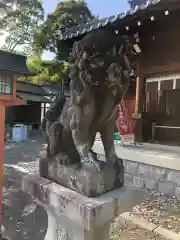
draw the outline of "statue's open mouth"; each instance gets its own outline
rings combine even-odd
[[[93,77],[91,75],[88,77],[88,81],[91,86],[98,86],[100,83],[100,81],[94,81]]]

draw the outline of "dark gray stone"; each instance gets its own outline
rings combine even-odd
[[[47,178],[52,181],[54,181],[63,186],[71,189],[75,191],[88,197],[94,197],[123,186],[124,182],[124,170],[121,159],[114,164],[112,162],[107,164],[104,162],[97,161],[98,167],[94,164],[89,163],[85,163],[70,165],[68,166],[60,164],[55,160],[53,160],[50,162],[45,158],[40,160],[40,173],[41,177]]]

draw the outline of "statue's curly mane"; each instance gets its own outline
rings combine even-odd
[[[102,56],[105,56],[107,52],[111,51],[114,46],[118,48],[122,46],[121,45],[125,43],[126,39],[119,36],[112,32],[103,30],[98,30],[88,34],[79,41],[78,42],[77,44],[74,44],[72,51],[72,55],[77,57],[77,55],[79,55],[81,51],[85,51],[87,52],[89,56],[91,56],[95,54]]]
[[[114,76],[121,73],[117,71],[118,65],[120,69],[130,68],[130,64],[124,59],[124,54],[126,50],[126,39],[119,36],[112,32],[103,30],[97,30],[99,31],[92,32],[88,34],[79,41],[74,43],[70,57],[71,66],[70,71],[71,79],[81,80],[82,86],[84,82],[94,85],[98,85],[101,83],[105,83],[110,73],[115,69],[111,67],[114,62],[114,67],[116,64],[116,71],[113,72]]]

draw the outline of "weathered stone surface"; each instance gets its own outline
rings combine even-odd
[[[164,193],[166,195],[173,196],[174,194],[175,189],[175,185],[173,183],[169,182],[159,182],[158,185],[158,191]]]
[[[89,164],[85,163],[72,165],[67,166],[59,164],[56,160],[50,162],[46,159],[40,159],[40,175],[51,180],[56,182],[63,186],[71,189],[86,196],[90,197],[94,197],[112,190],[118,188],[122,187],[124,183],[124,172],[122,163],[120,160],[115,163],[105,164],[107,163],[98,161],[99,170],[95,164]]]
[[[163,168],[159,168],[154,166],[151,166],[150,169],[150,178],[157,181],[159,180],[163,180],[167,177],[166,176],[168,170]]]
[[[136,175],[137,175],[137,173],[138,163],[128,161],[126,165],[125,172],[129,174]]]
[[[175,187],[175,195],[179,200],[180,198],[180,187]]]
[[[134,176],[133,179],[133,186],[144,188],[145,186],[145,179],[143,178],[139,178],[141,177]]]
[[[133,183],[133,176],[129,174],[125,173],[124,176],[124,181],[126,185],[132,185]]]
[[[150,177],[150,166],[148,165],[143,164],[139,164],[138,169],[138,174],[136,174],[140,177]]]
[[[180,186],[180,172],[176,171],[169,171],[167,174],[167,180],[173,182],[178,186]]]
[[[147,179],[145,181],[145,188],[150,190],[154,190],[157,191],[158,185],[157,187],[157,182],[155,180]]]
[[[129,188],[123,187],[120,189],[114,190],[98,197],[93,198],[89,198],[73,191],[60,185],[45,179],[41,178],[38,176],[25,176],[22,182],[22,186],[23,190],[33,196],[35,200],[37,200],[39,205],[40,204],[48,208],[52,213],[58,219],[57,217],[64,217],[64,219],[67,219],[72,222],[70,223],[83,228],[86,230],[92,230],[96,227],[101,226],[113,220],[117,216],[121,213],[127,211],[136,205],[141,203],[143,198],[147,194],[142,190],[134,188]]]
[[[121,160],[123,160],[123,165],[125,170],[127,167],[128,161],[124,159]]]

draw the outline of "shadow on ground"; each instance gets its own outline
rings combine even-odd
[[[45,144],[43,139],[41,135],[37,132],[38,133],[34,133],[27,141],[21,142],[16,142],[8,141],[10,142],[5,142],[4,153],[4,163],[7,164],[15,165],[21,162],[28,162],[35,161],[35,159],[39,158],[44,152],[46,148],[46,144]]]
[[[46,232],[47,226],[47,216],[44,210],[39,206],[34,203],[32,198],[21,190],[21,185],[22,173],[21,173],[10,167],[5,167],[5,174],[3,194],[3,225],[6,230],[6,235],[12,240],[43,240]]]

